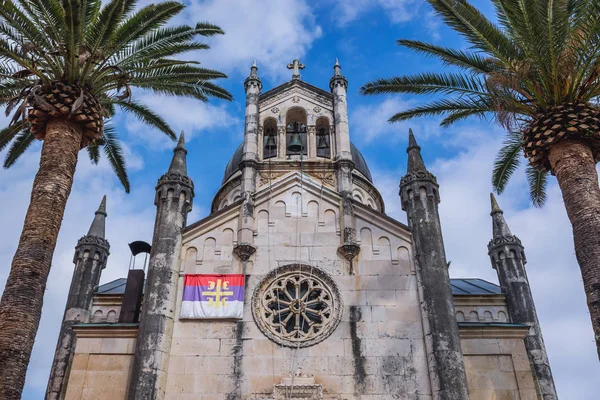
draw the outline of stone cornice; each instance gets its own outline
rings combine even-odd
[[[157,190],[161,186],[168,184],[174,184],[186,186],[192,190],[192,195],[194,186],[193,182],[190,177],[178,174],[174,174],[166,173],[159,178],[156,188]]]
[[[110,245],[106,239],[95,236],[90,236],[86,235],[86,236],[81,237],[78,241],[76,248],[83,246],[89,246],[98,247],[106,252],[108,256],[109,253]]]
[[[400,184],[400,188],[401,188],[415,182],[425,182],[430,183],[438,187],[437,179],[433,174],[428,171],[416,171],[414,172],[407,172],[401,179]]]
[[[500,247],[509,246],[517,246],[523,248],[522,244],[520,240],[517,236],[511,235],[505,235],[503,236],[498,236],[492,239],[488,244],[488,254],[491,254],[495,250]]]
[[[114,324],[81,324],[73,325],[73,331],[77,338],[137,338],[139,324],[121,324],[118,323]]]
[[[504,338],[523,339],[527,334],[529,330],[529,326],[519,326],[512,324],[480,324],[474,323],[470,324],[464,323],[459,323],[459,334],[461,339]]]
[[[492,295],[457,295],[453,295],[454,305],[457,306],[506,306],[506,299],[504,294]]]

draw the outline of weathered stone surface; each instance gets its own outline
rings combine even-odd
[[[423,296],[421,307],[426,320],[425,334],[429,345],[428,354],[430,373],[432,377],[434,398],[453,400],[469,398],[467,382],[454,308],[438,210],[439,197],[437,180],[426,168],[420,154],[420,148],[410,130],[409,137],[407,174],[401,179],[400,192],[402,208],[406,211],[414,240],[415,262],[420,290]]]
[[[502,291],[505,295],[511,322],[524,324],[530,327],[528,334],[523,340],[544,400],[554,400],[558,399],[550,366],[545,346],[525,268],[526,259],[524,249],[519,239],[512,234],[492,193],[491,195],[492,209],[491,213],[493,224],[493,237],[488,245],[488,252],[493,267],[497,272]]]
[[[76,340],[72,327],[74,324],[89,322],[92,305],[94,291],[98,286],[102,269],[105,268],[110,246],[105,237],[106,196],[104,196],[94,218],[87,235],[80,239],[76,248],[74,258],[75,267],[62,323],[46,393],[46,399],[58,399],[65,394],[66,386],[69,376],[69,366],[72,362],[75,350]]]

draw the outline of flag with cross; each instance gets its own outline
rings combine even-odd
[[[244,291],[244,275],[230,274],[186,274],[184,278],[184,287],[180,318],[187,319],[243,318]]]

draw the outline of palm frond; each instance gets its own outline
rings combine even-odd
[[[26,125],[21,121],[19,123],[11,125],[1,130],[0,131],[0,151],[4,150],[4,149],[15,137],[18,133],[26,129]]]
[[[31,145],[35,138],[33,134],[29,130],[25,130],[17,134],[13,141],[11,146],[5,158],[4,164],[4,168],[8,168],[12,166],[17,160],[27,149]]]
[[[530,196],[532,203],[535,207],[542,207],[545,203],[547,196],[546,194],[547,178],[548,173],[544,171],[539,171],[528,165],[526,170],[526,174],[529,188]]]
[[[92,143],[86,148],[89,157],[92,164],[97,165],[99,161],[100,158],[99,147],[98,143]]]
[[[397,77],[386,79],[381,79],[368,83],[359,89],[362,95],[398,93],[421,94],[460,94],[477,95],[485,97],[489,95],[484,82],[477,76],[459,73],[423,73],[418,75]]]
[[[112,168],[127,193],[130,193],[130,184],[126,170],[125,160],[121,146],[112,127],[107,125],[104,132],[104,142],[103,149]]]
[[[510,133],[506,138],[494,162],[494,166],[492,176],[492,185],[495,191],[499,194],[503,192],[510,178],[519,167],[521,160],[521,146],[520,135],[517,133]]]
[[[176,133],[171,129],[164,119],[158,115],[152,112],[149,108],[142,104],[133,101],[129,102],[123,101],[116,101],[115,104],[118,104],[123,111],[130,113],[137,117],[140,121],[158,129],[160,131],[166,134],[174,141],[177,137]]]
[[[483,57],[476,53],[448,48],[426,43],[420,41],[403,39],[397,41],[397,44],[413,50],[418,53],[438,58],[443,61],[446,65],[456,66],[465,69],[480,73],[488,73],[497,70],[497,65],[492,59]]]
[[[425,105],[415,107],[398,113],[392,116],[388,121],[391,122],[399,122],[417,117],[428,116],[437,116],[449,113],[460,112],[485,113],[494,111],[484,99],[480,99],[464,97],[465,98],[451,99],[443,99],[431,102]]]

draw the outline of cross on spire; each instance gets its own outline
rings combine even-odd
[[[291,70],[293,69],[293,74],[292,79],[300,79],[300,75],[299,70],[305,68],[305,65],[301,63],[298,59],[294,59],[293,62],[287,65],[287,68]]]

